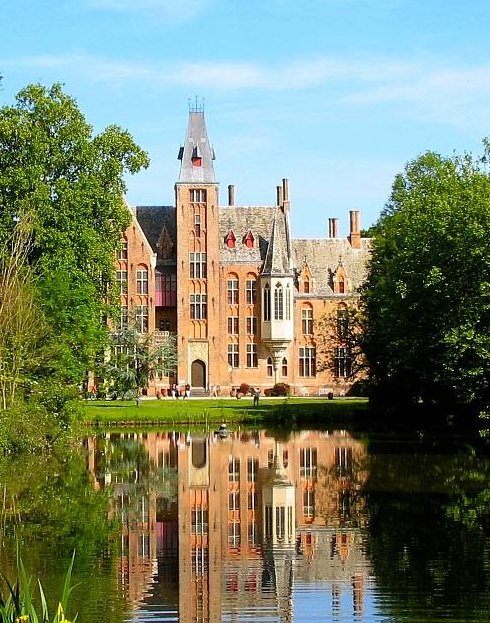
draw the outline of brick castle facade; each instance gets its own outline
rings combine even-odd
[[[317,372],[315,322],[323,315],[339,312],[358,299],[358,288],[365,276],[371,240],[361,237],[359,211],[350,211],[350,234],[345,238],[338,238],[338,218],[329,218],[326,236],[313,239],[293,239],[291,230],[289,182],[285,178],[276,189],[276,205],[236,206],[234,186],[228,186],[228,205],[220,205],[218,184],[215,178],[213,148],[208,139],[203,109],[190,109],[186,139],[179,151],[180,171],[175,187],[175,205],[128,207],[132,216],[117,263],[117,277],[120,282],[122,318],[132,312],[141,331],[154,333],[156,341],[174,333],[177,337],[178,367],[174,378],[153,378],[147,395],[165,394],[170,383],[190,384],[192,395],[203,395],[216,386],[224,396],[244,383],[265,390],[277,383],[287,383],[295,395],[347,394],[356,379],[350,376],[348,351],[333,343],[335,365],[329,370]]]

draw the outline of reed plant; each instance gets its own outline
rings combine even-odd
[[[17,557],[17,579],[12,583],[0,571],[0,575],[6,588],[0,591],[0,623],[74,623],[76,616],[70,620],[66,617],[68,598],[74,587],[71,580],[75,554],[73,554],[69,567],[65,576],[62,593],[54,613],[50,615],[47,600],[40,580],[37,581],[39,596],[38,600],[36,600],[30,578],[27,574],[21,557],[18,552]]]

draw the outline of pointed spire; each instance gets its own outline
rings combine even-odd
[[[287,237],[286,233],[287,225],[285,221],[283,212],[279,209],[276,209],[274,215],[271,234],[262,271],[263,275],[287,276],[291,274],[287,245]]]
[[[203,109],[196,106],[195,108],[190,108],[188,126],[186,137],[184,145],[180,147],[178,158],[181,162],[178,183],[215,183],[215,179],[213,161],[215,157],[214,150],[209,142],[207,134]]]

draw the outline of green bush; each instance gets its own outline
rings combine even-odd
[[[272,388],[270,391],[270,395],[273,396],[289,396],[291,392],[290,393],[290,388],[289,384],[285,383],[276,383]]]
[[[26,402],[19,401],[8,410],[0,411],[0,454],[19,454],[25,452],[33,452],[37,453],[50,450],[56,445],[67,440],[75,435],[84,415],[83,407],[78,399],[72,399],[72,392],[58,394],[53,388],[47,388],[46,392],[39,391],[31,394]]]
[[[251,390],[252,389],[250,385],[244,382],[240,385],[239,390],[239,392],[244,396],[250,394]]]

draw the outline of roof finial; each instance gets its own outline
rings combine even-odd
[[[188,99],[188,105],[190,114],[191,113],[203,113],[204,111],[204,98],[202,98],[201,103],[200,105],[198,95],[195,95],[195,101],[193,105],[191,98]]]

